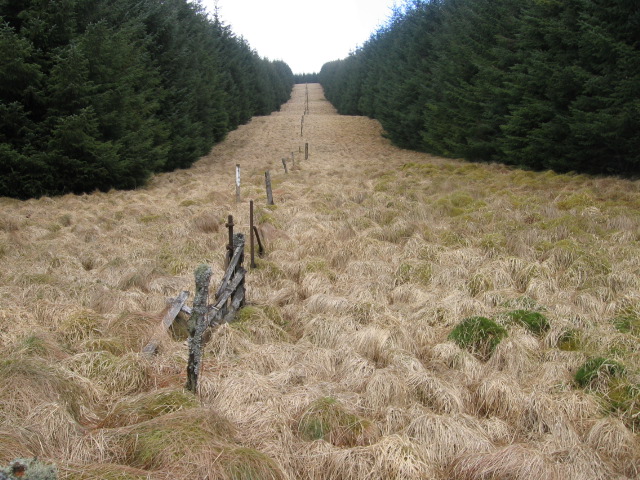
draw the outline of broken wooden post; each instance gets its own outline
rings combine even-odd
[[[180,312],[184,308],[186,301],[189,296],[189,291],[183,291],[174,300],[173,298],[169,300],[170,307],[163,319],[160,326],[161,328],[161,334],[165,334],[169,329]],[[142,350],[142,353],[148,355],[152,355],[156,353],[161,340],[160,335],[156,335],[153,339],[148,342]]]
[[[254,251],[254,212],[254,207],[253,200],[250,200],[250,268],[255,269],[256,267]]]
[[[267,170],[265,173],[265,178],[267,197],[267,205],[274,205],[271,184],[270,172]]]
[[[200,373],[203,349],[202,341],[204,332],[208,325],[207,312],[208,314],[208,303],[209,287],[212,271],[209,266],[202,264],[196,268],[195,274],[196,292],[191,316],[188,323],[189,333],[189,354],[187,370],[187,382],[184,388],[196,394],[199,373]]]
[[[232,215],[228,215],[228,222],[225,224],[228,229],[229,233],[228,234],[229,242],[227,246],[227,253],[225,263],[225,268],[228,266],[233,254],[234,247],[233,242],[233,230],[234,224]]]
[[[282,158],[282,162],[284,169],[285,173],[288,174],[288,171],[286,158]]]
[[[307,143],[305,143],[305,160],[308,160],[309,152],[309,144]]]
[[[236,203],[241,203],[240,187],[241,183],[240,170],[240,164],[236,164]]]

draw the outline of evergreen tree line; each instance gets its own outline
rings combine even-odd
[[[634,0],[432,0],[411,2],[395,12],[387,25],[375,32],[365,44],[347,58],[325,64],[319,76],[327,97],[342,114],[365,115],[379,120],[390,139],[399,146],[476,161],[495,161],[534,169],[632,175],[640,174],[640,4]]]
[[[248,121],[252,116],[269,114],[289,99],[294,76],[285,62],[262,59],[215,16],[209,17],[200,4],[183,0],[0,0],[0,196],[23,198],[141,186],[152,173],[188,167],[231,130]]]
[[[295,74],[294,76],[294,80],[296,84],[311,83],[319,83],[318,74],[319,73],[303,73],[301,74]]]

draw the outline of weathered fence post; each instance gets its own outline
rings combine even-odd
[[[256,267],[254,249],[254,205],[253,200],[250,200],[250,268],[255,269]]]
[[[300,132],[301,138],[303,135],[304,118],[304,114],[301,119],[301,123]]]
[[[309,152],[309,146],[308,142],[306,143],[305,144],[305,160],[308,160]]]
[[[240,164],[236,164],[236,203],[240,203],[241,201],[240,187],[241,185],[240,168]]]
[[[196,292],[192,312],[188,323],[189,333],[189,354],[187,370],[187,381],[185,388],[196,394],[198,378],[201,369],[202,353],[202,340],[203,334],[208,325],[207,312],[208,314],[208,301],[209,287],[212,271],[210,267],[203,264],[196,269],[195,274]]]
[[[270,172],[267,170],[265,173],[265,178],[267,197],[267,205],[274,205],[271,184]]]
[[[225,263],[225,269],[228,265],[233,255],[234,246],[233,241],[233,230],[234,224],[232,215],[228,215],[228,223],[227,221],[226,226],[229,232],[228,234],[229,242],[227,246],[227,253]]]
[[[282,158],[282,162],[284,169],[285,173],[288,174],[287,162],[286,158]]]

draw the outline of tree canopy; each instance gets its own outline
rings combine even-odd
[[[264,60],[215,16],[210,17],[199,3],[180,0],[0,0],[0,133],[0,196],[23,198],[117,188],[134,188],[144,183],[152,173],[188,167],[231,130],[248,121],[252,116],[269,114],[288,100],[295,78],[285,62]]]
[[[494,161],[536,169],[631,175],[640,174],[640,5],[634,0],[414,0],[399,8],[386,25],[373,34],[367,42],[347,58],[325,64],[318,75],[327,97],[342,114],[365,115],[379,120],[389,138],[399,146],[478,161]]]

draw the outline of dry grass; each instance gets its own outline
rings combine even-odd
[[[218,478],[307,479],[589,479],[638,477],[640,413],[640,279],[640,181],[521,171],[498,165],[471,164],[393,148],[380,134],[380,126],[371,119],[337,116],[318,86],[310,85],[311,113],[306,116],[303,138],[298,126],[305,96],[301,85],[281,111],[243,125],[190,169],[156,176],[147,187],[132,191],[21,201],[0,198],[0,432],[0,462],[33,455],[57,463],[63,479]],[[248,198],[256,200],[256,218],[268,249],[246,281],[250,302],[236,323],[215,328],[207,345],[198,397],[183,392],[187,357],[184,336],[177,329],[164,337],[155,358],[142,358],[140,350],[156,333],[168,298],[193,287],[192,271],[203,261],[212,266],[216,283],[223,273],[226,214],[234,214],[238,231],[248,233]],[[447,339],[454,328],[470,316],[492,318],[509,334],[482,356]],[[625,366],[619,372],[576,382],[576,373],[593,358]],[[515,311],[541,312],[549,323],[538,328],[512,319]],[[264,170],[271,169],[276,206],[265,207]],[[235,163],[243,164],[242,204],[234,203]],[[285,175],[279,161],[294,152],[297,167]],[[303,160],[304,142],[310,142],[311,158]]]

